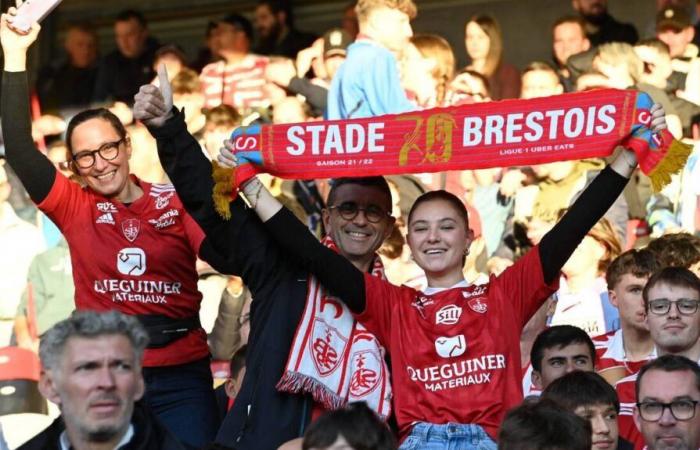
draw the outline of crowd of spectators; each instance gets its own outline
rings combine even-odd
[[[165,418],[171,405],[153,409],[150,391],[171,363],[149,366],[148,328],[128,314],[83,312],[73,268],[91,261],[76,261],[70,234],[50,219],[45,201],[37,201],[18,169],[0,159],[0,387],[0,448],[76,448],[349,449],[446,448],[465,431],[448,423],[453,411],[435,404],[429,416],[445,428],[414,427],[409,437],[400,410],[381,418],[371,404],[343,402],[330,412],[306,393],[277,392],[303,314],[307,291],[293,283],[318,274],[282,251],[255,216],[238,203],[240,223],[207,225],[193,210],[200,204],[181,193],[187,177],[210,178],[192,167],[185,174],[169,144],[176,120],[182,121],[203,161],[215,161],[225,140],[240,126],[357,118],[510,99],[530,99],[600,88],[639,89],[663,107],[667,129],[677,138],[695,146],[682,172],[661,192],[652,192],[650,179],[637,168],[622,192],[586,234],[556,276],[556,288],[526,319],[516,349],[524,400],[516,399],[495,432],[468,435],[456,449],[700,449],[700,145],[700,0],[656,0],[655,24],[644,30],[609,15],[606,0],[572,0],[570,13],[551,24],[551,52],[519,68],[507,61],[498,17],[482,14],[463,18],[464,47],[454,49],[442,36],[414,30],[411,22],[421,11],[412,0],[357,0],[338,13],[338,27],[312,34],[297,29],[288,2],[260,0],[251,14],[232,13],[211,21],[205,31],[205,46],[192,61],[177,45],[159,43],[142,12],[128,9],[114,17],[115,51],[100,56],[96,27],[84,22],[69,24],[63,33],[65,57],[38,69],[29,100],[32,140],[60,176],[87,189],[93,187],[74,156],[70,120],[86,108],[104,107],[120,122],[130,149],[130,179],[149,183],[160,197],[178,194],[207,237],[197,240],[196,284],[201,296],[197,326],[206,332],[217,408],[208,438],[193,443],[189,427],[175,427]],[[446,188],[462,202],[472,235],[463,258],[462,274],[468,286],[483,285],[526,260],[529,250],[547,247],[547,236],[608,169],[614,157],[525,166],[385,177],[390,203],[370,202],[377,182],[337,180],[283,180],[261,174],[260,182],[320,240],[329,235],[356,269],[374,274],[378,252],[387,281],[429,293],[434,281],[412,252],[407,237],[414,202],[427,192]],[[147,85],[170,88],[177,115],[162,124],[138,109]],[[358,221],[371,229],[373,244],[353,253],[337,227]],[[115,211],[106,208],[98,220],[111,221]],[[101,146],[90,157],[108,162]],[[468,65],[457,68],[458,55],[467,55]],[[396,370],[389,355],[382,368]],[[127,209],[139,199],[122,201]]]

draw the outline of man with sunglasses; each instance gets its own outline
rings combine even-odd
[[[642,435],[648,450],[694,450],[700,448],[700,368],[697,363],[685,357],[676,355],[664,355],[643,367],[639,373],[636,388],[637,401],[634,413],[634,420]]]
[[[646,323],[648,327],[658,355],[670,355],[681,356],[697,363],[700,359],[700,279],[692,272],[684,268],[668,267],[653,275],[646,284],[642,294],[646,312]],[[620,436],[634,443],[637,450],[644,448],[644,439],[638,427],[635,406],[643,401],[640,396],[640,381],[644,369],[639,373],[622,379],[615,385],[621,405],[619,420]],[[658,443],[657,449],[690,449],[695,450],[698,446],[680,447]]]
[[[222,220],[214,210],[211,192],[211,164],[202,153],[196,140],[187,132],[183,113],[166,106],[172,105],[168,79],[163,75],[160,89],[151,85],[143,86],[136,97],[134,116],[145,123],[157,141],[161,162],[185,206],[215,245],[218,254],[225,255],[252,294],[246,373],[235,403],[222,423],[216,442],[239,450],[277,448],[283,443],[302,436],[319,404],[304,392],[309,390],[343,400],[344,395],[309,376],[316,366],[321,380],[328,375],[343,374],[344,382],[357,381],[353,386],[362,388],[370,377],[352,377],[353,373],[366,375],[368,366],[361,365],[359,371],[351,366],[354,344],[359,339],[353,331],[346,347],[339,343],[346,324],[341,304],[322,288],[296,260],[285,255],[252,210],[247,208],[240,197],[230,204],[231,220]],[[391,232],[395,220],[391,215],[391,192],[385,179],[378,177],[334,180],[322,218],[329,236],[323,241],[349,260],[359,269],[379,276],[381,264],[376,252]],[[383,358],[379,356],[376,368],[384,375]],[[341,381],[335,387],[344,386],[343,393],[351,389]]]

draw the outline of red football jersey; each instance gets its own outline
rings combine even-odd
[[[642,450],[645,446],[643,437],[634,423],[633,414],[636,402],[635,386],[637,377],[637,373],[619,380],[615,385],[616,390],[620,404],[620,413],[618,417],[619,436],[625,439],[634,445],[634,450]]]
[[[127,314],[159,314],[174,318],[197,317],[202,296],[197,289],[196,256],[205,235],[184,209],[172,185],[153,185],[133,178],[145,194],[128,207],[118,201],[108,199],[57,174],[50,193],[39,206],[60,228],[69,245],[73,270],[76,308],[103,311],[115,309]],[[205,357],[208,353],[205,331],[201,328],[163,348],[147,349],[144,356],[144,366],[159,366],[181,364]]]
[[[549,295],[556,291],[558,280],[548,287],[543,279],[538,247],[534,249],[497,277],[492,276],[487,284],[453,288],[429,295],[405,286],[398,287],[371,275],[365,275],[367,305],[365,311],[356,318],[389,349],[391,359],[395,409],[401,437],[405,437],[415,422],[479,424],[494,438],[507,410],[517,405],[522,399],[520,356],[520,333],[525,324]]]
[[[649,354],[647,359],[633,362],[626,359],[623,341],[623,331],[620,329],[592,338],[595,345],[597,358],[596,371],[601,374],[608,370],[619,368],[625,368],[625,377],[635,374],[641,369],[641,367],[649,361],[656,358],[656,353],[655,349]]]

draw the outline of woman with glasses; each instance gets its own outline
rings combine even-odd
[[[521,402],[520,335],[525,324],[556,289],[561,268],[590,230],[619,196],[636,166],[634,153],[624,150],[586,189],[554,228],[543,237],[540,244],[498,276],[492,276],[486,285],[471,285],[465,281],[462,270],[472,239],[466,208],[457,197],[445,191],[427,192],[415,201],[409,214],[407,240],[415,262],[425,273],[429,287],[422,292],[406,286],[396,286],[385,280],[367,275],[313,239],[302,224],[287,210],[254,178],[243,185],[242,191],[270,233],[283,249],[348,306],[355,316],[388,349],[391,359],[395,409],[403,449],[443,448],[476,450],[495,449],[497,432],[507,410]],[[665,128],[663,110],[656,104],[653,109],[653,131]],[[218,162],[228,166],[237,166],[237,161],[230,149],[222,149]],[[339,212],[349,215],[358,213],[359,208],[340,205]]]
[[[196,258],[197,254],[222,269],[201,230],[187,213],[171,185],[151,185],[129,174],[129,161],[132,148],[127,132],[116,116],[105,109],[92,109],[77,114],[68,124],[66,136],[70,167],[84,186],[69,181],[35,146],[32,140],[28,101],[29,95],[26,71],[26,52],[40,31],[36,24],[28,34],[17,33],[8,24],[8,17],[15,13],[12,9],[1,17],[0,33],[5,59],[2,93],[2,125],[7,159],[23,183],[33,201],[60,229],[69,244],[76,290],[75,298],[76,308],[102,311],[114,309],[139,317],[149,332],[150,344],[144,355],[144,376],[147,386],[145,400],[169,429],[187,444],[199,447],[212,440],[217,428],[218,419],[213,391],[206,334],[199,322],[199,308],[202,297],[197,288]]]

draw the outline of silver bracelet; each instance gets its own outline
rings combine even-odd
[[[262,183],[256,179],[250,182],[256,184],[253,186],[254,192],[247,192],[247,189],[244,189],[243,192],[251,207],[255,209],[259,200],[263,187]],[[246,188],[250,187],[250,183],[247,187]]]

